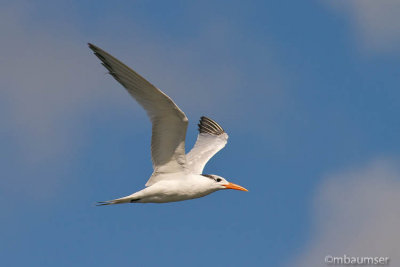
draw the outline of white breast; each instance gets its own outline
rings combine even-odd
[[[159,203],[172,202],[185,200],[202,197],[211,193],[217,191],[217,189],[213,188],[210,180],[200,175],[188,175],[183,177],[176,177],[176,179],[163,179],[149,187],[146,188],[136,193],[135,192],[135,197],[140,198],[137,202],[146,203],[152,202]]]

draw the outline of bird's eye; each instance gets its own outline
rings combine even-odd
[[[216,182],[221,182],[223,180],[219,178],[218,179],[217,177]]]

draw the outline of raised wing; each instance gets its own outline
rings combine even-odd
[[[201,174],[207,162],[220,150],[226,145],[228,139],[228,135],[223,129],[223,128],[214,121],[208,118],[203,116],[198,124],[199,128],[199,132],[197,140],[194,146],[190,152],[186,156],[186,165],[193,173]]]
[[[121,62],[103,50],[89,43],[89,48],[93,50],[95,55],[102,61],[102,64],[119,83],[126,88],[129,93],[146,111],[152,123],[152,128],[151,151],[153,166],[155,172],[175,172],[182,171],[185,164],[185,139],[188,122],[187,117],[169,97],[137,73]]]

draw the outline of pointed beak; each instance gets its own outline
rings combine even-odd
[[[249,191],[245,188],[238,185],[231,183],[227,183],[229,184],[223,185],[223,186],[228,189],[232,189],[244,191],[248,192],[246,191]]]

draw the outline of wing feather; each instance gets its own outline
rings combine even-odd
[[[226,145],[228,139],[228,135],[219,124],[212,120],[208,118],[203,116],[200,120],[199,127],[199,132],[197,140],[194,146],[190,152],[186,156],[186,164],[188,169],[197,174],[201,174],[205,166],[210,159],[219,151]]]
[[[102,62],[102,64],[109,72],[146,111],[152,123],[152,130],[151,151],[153,166],[155,172],[175,172],[183,170],[185,163],[185,139],[188,122],[187,117],[169,97],[133,70],[103,50],[89,43],[89,47]],[[152,183],[149,179],[148,185]]]

